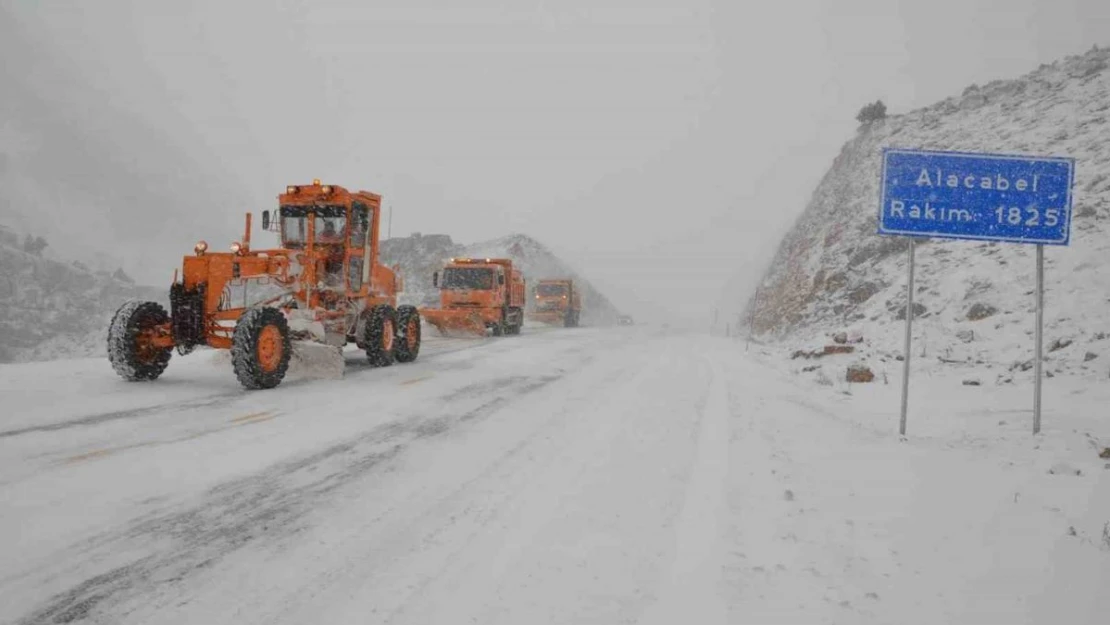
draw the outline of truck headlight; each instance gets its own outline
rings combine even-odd
[[[233,242],[230,246],[230,250],[231,252],[236,254],[240,253],[240,252],[242,248],[241,244],[238,242]]]
[[[195,253],[199,256],[204,254],[208,250],[208,245],[205,241],[201,240],[195,245],[194,249]]]

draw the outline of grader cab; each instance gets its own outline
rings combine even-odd
[[[164,372],[175,348],[183,356],[199,346],[231,350],[232,367],[240,383],[248,389],[273,388],[285,377],[294,350],[325,346],[342,363],[341,348],[353,342],[365,351],[372,367],[416,360],[421,342],[420,315],[414,306],[396,306],[396,295],[401,287],[397,272],[378,263],[381,196],[365,191],[353,192],[315,180],[312,185],[290,186],[279,197],[278,209],[262,212],[262,228],[280,234],[280,248],[253,251],[251,247],[251,216],[248,212],[243,240],[232,243],[228,252],[212,252],[204,240],[196,244],[193,256],[185,256],[180,281],[176,273],[170,289],[170,312],[156,302],[127,302],[116,312],[108,332],[108,356],[113,367],[122,378],[134,381],[156,379]]]

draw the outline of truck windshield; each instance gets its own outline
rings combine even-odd
[[[555,296],[560,296],[566,294],[566,289],[565,285],[559,284],[541,284],[537,286],[537,291],[538,295],[546,297]]]
[[[286,248],[301,248],[306,244],[308,232],[307,220],[309,212],[315,213],[315,235],[317,244],[343,244],[346,232],[346,208],[341,205],[326,205],[313,207],[299,206],[281,206],[282,241]]]
[[[488,290],[493,288],[493,271],[487,268],[454,268],[444,269],[442,285],[444,289],[465,289]]]

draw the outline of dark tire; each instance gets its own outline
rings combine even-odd
[[[504,322],[499,322],[491,327],[493,337],[494,336],[502,336],[505,330],[505,326]]]
[[[511,310],[511,315],[515,322],[508,325],[506,329],[506,333],[513,336],[520,335],[524,319],[523,309],[515,308]]]
[[[395,358],[397,362],[406,363],[415,361],[419,354],[422,336],[421,319],[416,307],[409,305],[402,305],[397,308],[396,321],[396,327]]]
[[[366,353],[370,364],[375,367],[385,367],[390,366],[395,362],[396,330],[397,319],[394,309],[387,305],[378,305],[368,311],[363,311],[364,319],[362,331],[362,346]]]
[[[290,332],[286,318],[279,310],[271,307],[248,309],[239,319],[235,327],[232,339],[231,354],[234,372],[240,383],[249,390],[268,389],[280,384],[287,372],[292,351]]]
[[[577,314],[573,311],[567,311],[564,318],[564,327],[568,328],[577,326]]]
[[[155,302],[131,301],[122,305],[114,315],[108,331],[107,348],[109,360],[114,370],[124,379],[130,381],[147,381],[156,379],[164,372],[172,355],[172,347],[162,348],[147,344],[145,340],[157,326],[168,324],[170,318],[164,307]]]

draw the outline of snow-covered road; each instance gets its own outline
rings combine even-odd
[[[1048,418],[1043,448],[1017,429],[997,435],[926,436],[903,443],[889,433],[893,387],[875,385],[848,395],[790,378],[776,359],[719,338],[634,329],[531,330],[522,336],[478,341],[430,339],[416,364],[366,369],[353,351],[343,380],[291,379],[274,391],[242,392],[226,364],[209,351],[173,360],[164,378],[149,384],[124,384],[101,359],[0,367],[0,623],[185,623],[843,623],[1038,622],[1068,604],[1068,623],[1092,622],[1110,612],[1105,588],[1110,586],[1110,537],[1104,550],[1097,532],[1110,517],[1110,472],[1084,456],[1065,426]],[[1109,399],[1105,387],[1067,406],[1082,418]],[[1081,476],[1049,475],[1044,469],[1064,457],[1083,471]],[[959,389],[945,397],[964,411],[974,410],[974,389]],[[1083,570],[1077,583],[1062,569]]]

